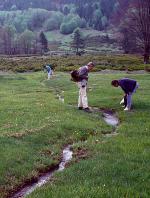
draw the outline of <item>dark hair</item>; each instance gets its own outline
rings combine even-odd
[[[119,84],[118,80],[113,80],[111,83],[111,85],[115,86],[119,85]]]

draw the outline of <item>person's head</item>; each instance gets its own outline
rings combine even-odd
[[[112,86],[117,87],[119,86],[119,84],[118,80],[113,80],[111,83]]]
[[[95,65],[94,64],[93,62],[90,62],[87,64],[88,68],[89,71],[93,69]]]

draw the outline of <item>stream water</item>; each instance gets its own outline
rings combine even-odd
[[[106,123],[109,125],[116,127],[118,125],[119,121],[117,117],[113,114],[105,113],[103,113],[103,117]]]
[[[59,165],[55,170],[50,171],[46,173],[45,173],[38,178],[38,181],[34,182],[31,184],[27,185],[23,188],[19,190],[16,194],[15,194],[10,198],[24,198],[28,195],[30,194],[38,188],[42,186],[48,182],[49,182],[52,177],[56,171],[62,171],[64,170],[66,165],[72,158],[73,153],[71,150],[71,146],[66,146],[63,151],[62,160]],[[114,126],[112,127],[117,127],[118,123],[119,125],[119,120],[115,114],[111,112],[104,112],[97,108],[92,108],[92,111],[95,112],[102,112],[103,118],[105,122],[109,125]],[[57,94],[57,98],[63,103],[64,103],[64,98],[63,94]],[[111,137],[114,135],[117,135],[116,131],[111,134],[106,134],[106,136]]]
[[[23,188],[11,197],[14,198],[23,198],[32,193],[33,191],[47,183],[52,177],[54,173],[54,172],[59,171],[60,171],[64,170],[66,165],[72,158],[73,152],[71,150],[71,146],[66,146],[68,147],[64,148],[63,152],[62,161],[60,163],[58,168],[57,169],[44,174],[38,178],[38,181],[28,185]]]

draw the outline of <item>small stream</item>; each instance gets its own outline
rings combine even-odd
[[[105,122],[109,125],[115,127],[117,127],[119,123],[119,120],[117,116],[112,110],[108,110],[107,108],[107,110],[103,110],[97,107],[92,107],[92,112],[98,113],[102,113],[102,116]]]
[[[62,171],[64,170],[66,165],[72,158],[73,152],[71,150],[71,146],[66,146],[68,147],[64,148],[62,157],[62,161],[60,163],[58,168],[54,170],[44,174],[38,178],[38,181],[28,185],[23,188],[11,197],[14,198],[24,198],[28,195],[30,194],[38,188],[42,186],[48,182],[49,182],[52,177],[56,171]]]
[[[115,127],[118,125],[119,121],[117,117],[113,114],[105,113],[103,113],[103,118],[104,120],[107,124],[112,126]]]
[[[73,153],[71,149],[71,145],[68,146],[63,149],[62,159],[58,167],[46,173],[42,173],[44,174],[40,176],[37,181],[27,185],[21,189],[15,194],[10,198],[24,198],[30,194],[38,188],[44,185],[48,182],[49,182],[52,177],[56,171],[62,171],[64,170],[67,163],[72,160]],[[101,112],[104,120],[107,124],[113,126],[115,129],[111,134],[105,134],[106,137],[111,137],[119,134],[116,132],[116,127],[117,127],[119,123],[119,119],[117,117],[112,111],[108,110],[109,111],[104,111],[96,107],[91,108],[92,112]],[[60,102],[61,101],[63,104],[64,102],[63,90],[62,93],[56,95]]]

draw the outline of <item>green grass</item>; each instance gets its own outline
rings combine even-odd
[[[74,142],[73,150],[77,154],[79,149],[84,150],[87,157],[82,160],[82,156],[75,155],[70,165],[64,172],[58,173],[53,177],[53,181],[45,186],[37,190],[28,197],[33,198],[38,198],[59,197],[63,198],[78,197],[115,197],[150,197],[150,191],[149,187],[150,179],[150,146],[149,133],[150,127],[149,120],[150,112],[149,114],[150,105],[149,101],[150,89],[150,78],[148,74],[141,75],[120,73],[112,74],[91,73],[90,77],[89,86],[93,89],[88,94],[90,106],[113,109],[116,111],[120,120],[120,124],[116,131],[120,134],[111,138],[107,138],[102,134],[111,132],[113,128],[106,125],[102,119],[101,115],[92,114],[90,115],[83,112],[79,112],[75,107],[77,102],[78,90],[75,84],[69,81],[69,74],[59,73],[50,81],[44,81],[44,73],[37,73],[4,75],[0,76],[0,127],[0,154],[1,158],[0,169],[0,197],[4,197],[10,191],[28,179],[38,176],[39,170],[45,169],[50,165],[58,163],[63,145]],[[120,78],[125,76],[136,79],[140,83],[140,88],[133,97],[134,105],[134,110],[131,112],[123,112],[119,104],[123,92],[119,89],[111,87],[110,83],[112,79]],[[56,93],[62,94],[62,90],[65,98],[65,105],[56,99]],[[67,105],[69,104],[73,105],[73,107]]]

